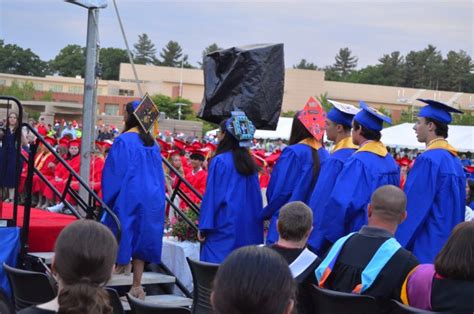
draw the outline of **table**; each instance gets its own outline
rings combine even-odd
[[[193,289],[192,275],[188,264],[185,257],[199,261],[200,246],[199,242],[194,243],[187,241],[181,242],[173,237],[163,237],[162,261],[174,274],[191,293]],[[179,288],[175,287],[174,290],[175,293],[180,293]]]

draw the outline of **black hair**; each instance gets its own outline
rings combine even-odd
[[[298,119],[298,115],[302,112],[300,111],[295,114],[293,120],[292,127],[289,141],[289,145],[297,144],[303,140],[309,138],[313,138],[312,134],[308,131],[301,121]],[[319,176],[320,168],[320,162],[319,158],[318,151],[312,148],[311,149],[313,164],[312,179],[310,187],[313,187],[317,180]]]
[[[361,129],[361,136],[368,140],[379,141],[380,141],[381,137],[382,136],[380,131],[371,130],[364,126],[354,119],[353,122],[354,126],[354,130],[358,130]]]
[[[296,286],[287,263],[283,257],[275,251],[267,247],[246,246],[233,251],[219,267],[214,281],[213,288],[212,304],[214,313],[219,314],[284,314],[287,310],[291,302],[296,300]]]
[[[192,160],[196,160],[203,161],[205,160],[205,158],[203,155],[196,153],[191,153],[190,157],[188,157]]]
[[[215,156],[230,151],[232,152],[234,164],[238,172],[243,175],[252,175],[258,172],[260,169],[251,155],[247,147],[239,147],[239,143],[226,129],[226,119],[220,123],[220,129],[224,136],[220,141],[217,147],[216,151]]]
[[[425,118],[425,123],[427,124],[431,122],[436,126],[435,131],[436,136],[441,136],[446,139],[448,136],[448,125],[444,123],[438,121],[431,118]]]
[[[343,128],[344,132],[346,132],[346,133],[351,131],[352,127],[353,126],[349,126],[342,124],[341,125]]]
[[[143,130],[139,122],[133,113],[134,111],[133,106],[133,102],[130,102],[126,104],[126,109],[128,116],[127,120],[125,122],[125,127],[123,133],[127,132],[129,130],[134,127],[137,127],[139,132],[139,136],[145,146],[153,146],[155,143],[155,141],[151,135]]]

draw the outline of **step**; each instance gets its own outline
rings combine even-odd
[[[175,283],[175,277],[162,274],[154,272],[144,272],[142,278],[142,285],[153,284]],[[107,284],[107,286],[123,286],[132,285],[133,278],[133,274],[126,275],[124,274],[113,274],[111,280]]]
[[[54,256],[54,252],[31,252],[33,253],[28,253],[28,255],[42,259],[45,264],[50,265],[51,265],[53,256]]]
[[[149,295],[151,296],[146,296],[145,301],[146,302],[163,306],[176,307],[190,307],[192,304],[192,299],[180,296],[174,295]],[[125,311],[129,311],[131,310],[130,306],[128,302],[121,299],[122,305]]]

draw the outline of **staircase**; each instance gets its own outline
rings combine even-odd
[[[19,148],[17,156],[17,171],[18,177],[21,171],[19,166],[21,157],[28,165],[28,172],[25,185],[25,211],[21,236],[21,259],[28,259],[35,264],[43,265],[46,270],[51,264],[54,252],[28,253],[28,240],[31,205],[31,196],[33,175],[37,176],[53,191],[55,196],[69,209],[76,218],[99,220],[103,212],[107,212],[115,223],[117,228],[116,241],[120,242],[121,231],[120,222],[116,215],[90,187],[88,182],[86,182],[60,157],[52,146],[48,144],[40,134],[28,124],[23,123],[22,128],[35,135],[37,139],[36,143],[31,143],[29,155],[26,157],[21,154]],[[143,274],[142,284],[150,287],[163,285],[165,291],[170,285],[175,285],[188,297],[184,297],[168,294],[148,295],[144,300],[166,306],[192,306],[191,294],[164,264],[158,266],[160,272],[147,272]],[[69,174],[65,190],[61,193],[55,189],[34,165],[35,154],[40,142],[55,156],[58,162],[63,164]],[[199,214],[199,207],[191,201],[188,193],[193,193],[199,200],[203,198],[165,158],[164,165],[177,175],[179,179],[177,185],[166,198],[168,205],[175,210],[176,214],[184,220],[197,232],[197,226],[174,203],[175,198],[179,197],[190,209]],[[114,274],[107,286],[113,287],[131,287],[133,275]],[[4,101],[16,103],[19,113],[19,121],[22,121],[23,108],[20,101],[12,97],[0,95],[0,102]],[[5,222],[10,226],[17,226],[18,186],[15,190],[14,215],[13,220]],[[84,200],[81,195],[71,188],[71,183],[73,179],[87,192],[87,196]],[[77,202],[77,208],[71,205],[66,199],[66,195],[70,196]],[[21,143],[21,132],[17,132],[16,142]],[[131,309],[126,301],[122,301],[125,309]],[[26,262],[23,267],[27,268]],[[187,193],[183,192],[186,188]]]

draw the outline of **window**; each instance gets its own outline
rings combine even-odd
[[[43,91],[43,84],[41,83],[33,83],[33,86],[35,90],[39,91]]]
[[[97,88],[97,95],[103,95],[103,88],[101,87],[99,88]]]
[[[0,86],[5,86],[6,84],[6,80],[2,79],[0,79]]]
[[[63,92],[63,86],[58,84],[51,84],[50,86],[50,90],[53,92]]]
[[[117,104],[107,104],[106,102],[105,107],[105,114],[108,115],[115,115],[115,116],[119,114],[119,105]]]
[[[84,87],[80,86],[69,86],[68,91],[69,93],[76,94],[81,94],[83,93],[82,88]]]
[[[134,90],[123,89],[119,89],[119,95],[122,96],[134,96]]]

